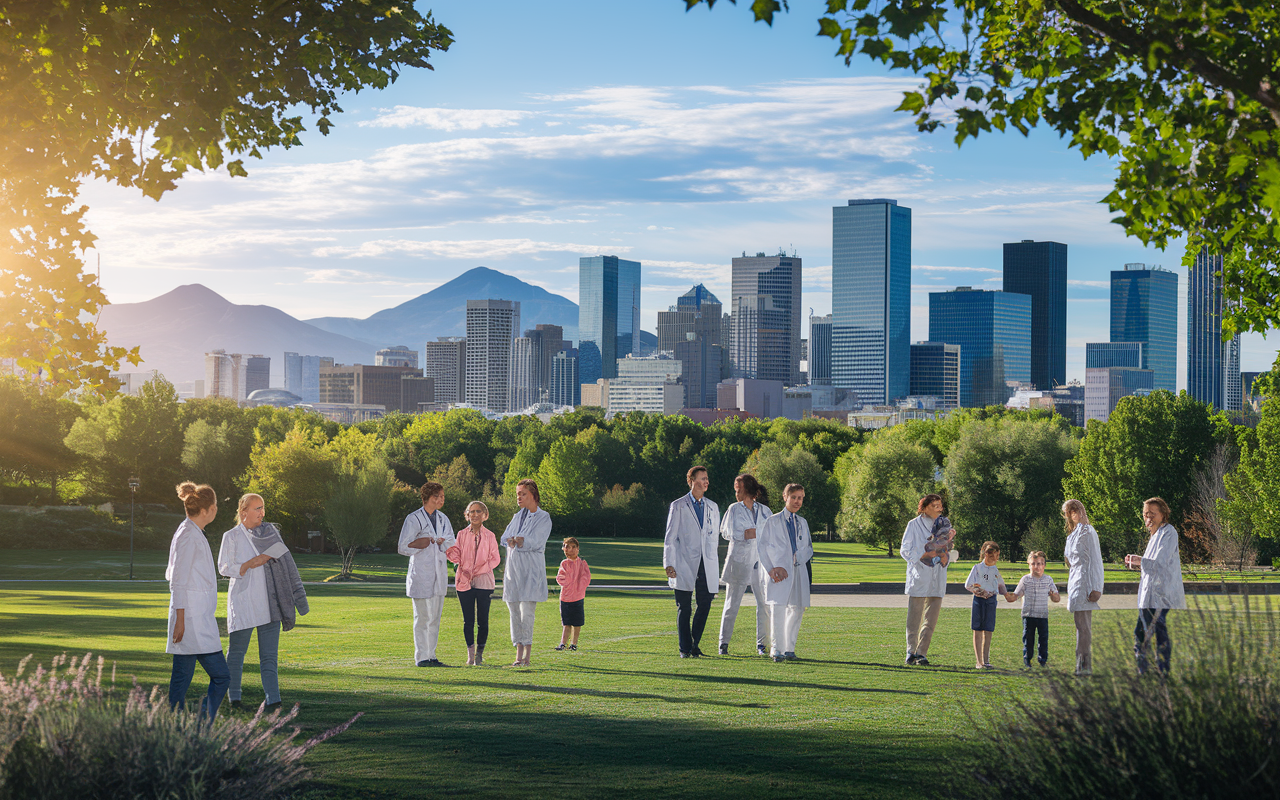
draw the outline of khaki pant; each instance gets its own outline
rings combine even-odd
[[[1076,674],[1091,673],[1092,669],[1091,646],[1091,610],[1073,611],[1076,630]]]
[[[942,603],[942,597],[920,597],[910,596],[909,601],[906,628],[906,640],[908,653],[923,656],[927,655],[928,648],[937,622]]]

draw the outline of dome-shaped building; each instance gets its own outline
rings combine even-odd
[[[272,406],[282,408],[287,408],[303,402],[301,397],[286,390],[278,388],[258,389],[249,395],[245,402],[245,407]]]

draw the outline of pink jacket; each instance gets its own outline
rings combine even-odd
[[[560,595],[561,602],[574,602],[584,599],[591,577],[589,566],[584,559],[579,558],[575,560],[566,559],[562,561],[558,571],[556,581],[562,588]]]
[[[455,586],[458,591],[467,591],[473,588],[482,589],[492,589],[496,587],[493,571],[500,563],[500,555],[495,534],[486,527],[482,527],[478,535],[469,526],[456,533],[456,544],[446,550],[446,556],[449,561],[458,565],[455,574]]]

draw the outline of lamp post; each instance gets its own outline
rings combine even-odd
[[[136,491],[140,484],[137,477],[130,477],[128,484],[131,491],[130,537],[130,558],[129,579],[133,581],[134,577],[134,515]]]

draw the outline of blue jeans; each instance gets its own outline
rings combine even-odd
[[[169,693],[169,708],[179,707],[185,709],[185,698],[193,678],[197,661],[209,676],[210,680],[207,696],[201,705],[201,717],[207,715],[211,722],[216,717],[217,711],[227,690],[230,678],[227,662],[221,650],[211,653],[195,655],[174,654]]]
[[[275,621],[252,628],[238,630],[230,633],[227,657],[230,673],[229,699],[235,701],[241,699],[241,686],[244,661],[254,630],[258,632],[258,650],[261,680],[266,698],[268,704],[280,702],[280,696],[278,676],[278,653],[281,630],[281,622]]]
[[[1048,618],[1023,617],[1023,663],[1029,666],[1035,650],[1037,635],[1039,639],[1038,661],[1041,666],[1046,665],[1048,654]]]
[[[1157,666],[1161,672],[1167,673],[1170,667],[1171,647],[1166,621],[1168,609],[1143,608],[1139,610],[1139,617],[1134,631],[1135,639],[1134,651],[1139,674],[1146,673],[1149,667],[1148,656],[1152,637],[1156,639],[1156,654]]]

